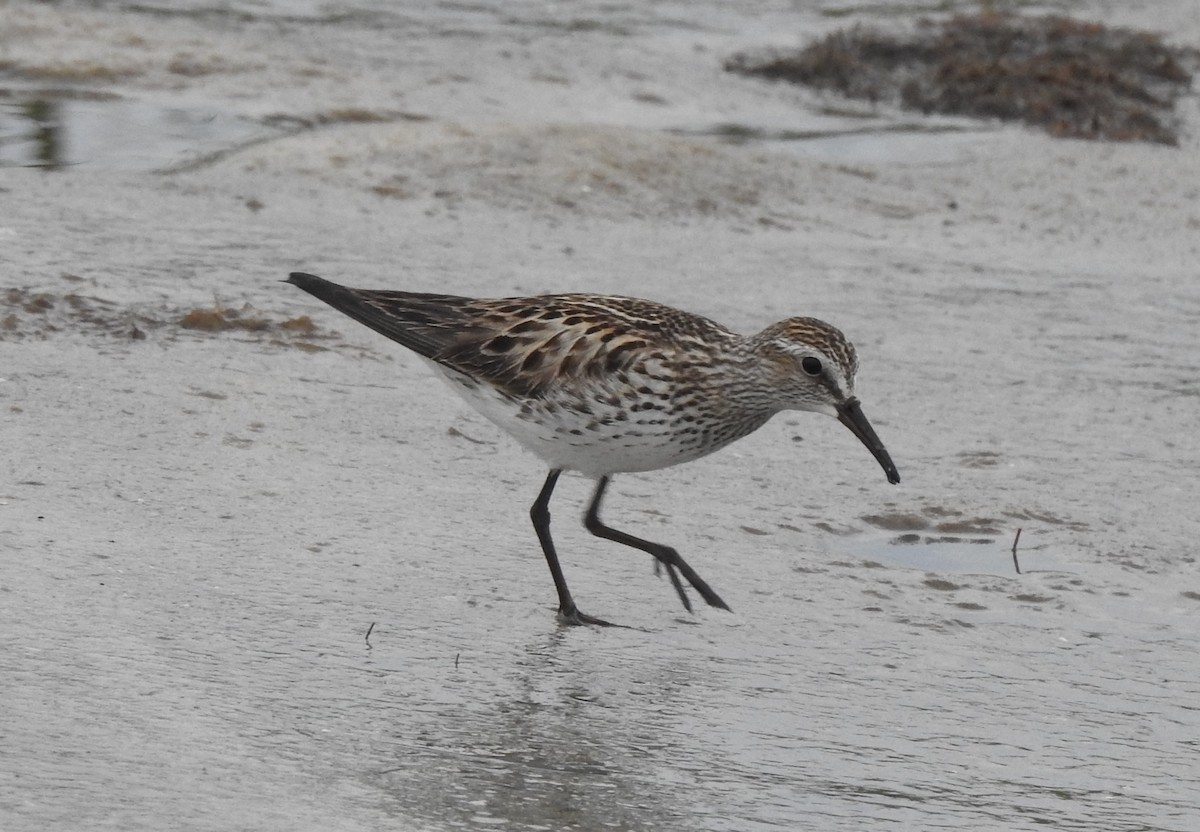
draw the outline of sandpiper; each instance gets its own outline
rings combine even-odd
[[[296,272],[287,281],[425,358],[470,404],[549,465],[550,471],[529,513],[556,586],[561,620],[573,624],[609,624],[579,610],[567,586],[550,532],[549,500],[563,470],[572,470],[598,481],[584,517],[584,525],[591,534],[647,552],[663,565],[686,610],[693,610],[679,574],[713,607],[730,608],[673,548],[608,527],[598,517],[602,500],[613,474],[655,470],[703,457],[752,432],[782,410],[811,410],[838,418],[867,446],[893,484],[901,477],[853,394],[858,361],[854,347],[839,330],[817,318],[787,318],[750,337],[738,334],[708,319],[647,300],[590,294],[567,294],[491,299],[397,291],[351,289],[313,275]]]

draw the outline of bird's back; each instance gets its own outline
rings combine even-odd
[[[350,289],[312,275],[293,273],[288,281],[373,329],[439,365],[515,397],[539,397],[559,388],[593,384],[597,377],[618,377],[646,359],[670,360],[681,351],[707,349],[740,337],[710,319],[646,300],[618,296],[567,294],[491,299],[477,299],[448,295],[397,291]]]

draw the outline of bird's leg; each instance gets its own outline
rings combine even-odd
[[[680,572],[709,605],[728,610],[728,606],[711,588],[682,558],[674,548],[642,539],[605,525],[599,518],[599,508],[611,477],[605,475],[599,479],[592,499],[584,518],[585,528],[593,535],[641,550],[650,554],[665,567],[685,608],[690,612],[692,608],[676,570]]]
[[[564,622],[570,624],[590,624],[604,626],[611,626],[609,622],[587,615],[579,611],[567,586],[550,533],[550,521],[549,502],[562,469],[551,469],[541,490],[530,510],[530,515],[553,578],[559,599],[559,615]]]

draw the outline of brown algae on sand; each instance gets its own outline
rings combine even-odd
[[[252,335],[278,345],[291,346],[307,351],[318,351],[326,348],[313,342],[338,338],[337,333],[320,329],[308,314],[277,321],[246,304],[237,309],[218,304],[186,310],[157,308],[151,305],[127,305],[73,291],[38,290],[25,287],[13,287],[0,292],[0,340],[43,339],[73,333],[81,333],[144,341],[149,333],[178,334],[180,330],[213,335],[228,332]],[[64,279],[78,281],[72,276],[64,275]]]
[[[728,71],[832,90],[851,98],[894,103],[917,112],[1001,119],[1039,126],[1055,137],[1178,144],[1174,102],[1189,90],[1200,52],[1168,46],[1156,34],[1056,16],[1033,17],[986,12],[939,21],[923,20],[908,35],[890,34],[858,26],[833,33],[798,51],[735,55],[724,64]]]

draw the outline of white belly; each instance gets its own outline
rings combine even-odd
[[[726,438],[702,437],[700,428],[686,427],[683,432],[659,411],[632,413],[622,407],[589,400],[586,413],[561,400],[517,402],[488,386],[429,361],[448,382],[452,388],[482,414],[553,468],[575,471],[593,477],[616,473],[656,470],[702,457],[756,428],[761,422]]]

